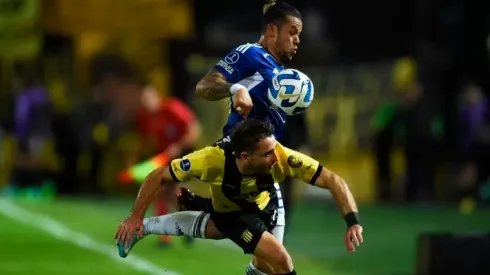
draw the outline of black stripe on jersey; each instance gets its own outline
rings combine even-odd
[[[225,149],[225,164],[222,187],[222,191],[225,196],[233,202],[237,204],[244,211],[248,211],[257,212],[261,211],[256,203],[251,203],[244,199],[240,198],[241,194],[241,186],[243,175],[240,173],[236,164],[236,159],[230,150]],[[274,184],[274,180],[272,175],[257,175],[255,180],[257,186],[258,192],[268,191],[272,196],[276,194]]]
[[[272,194],[272,193],[277,193],[272,191],[275,191],[274,182],[272,175],[263,175],[261,174],[256,176],[256,183],[258,191],[259,192],[267,191]]]
[[[316,181],[320,175],[323,168],[323,166],[321,165],[319,165],[315,173],[311,179],[309,183],[312,185],[314,185]]]
[[[249,204],[246,200],[239,198],[241,193],[241,186],[242,176],[237,167],[235,157],[230,150],[225,150],[225,163],[223,179],[222,186],[222,191],[225,196],[232,201],[238,205],[244,210],[244,208],[249,208],[251,207],[246,205]]]
[[[171,162],[168,166],[169,172],[170,170],[170,175],[171,175],[175,182],[180,182],[176,176],[172,168]]]

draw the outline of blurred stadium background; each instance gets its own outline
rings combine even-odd
[[[204,146],[219,138],[228,111],[227,102],[205,102],[194,97],[193,90],[198,79],[230,49],[242,43],[258,41],[262,1],[116,0],[0,0],[0,210],[0,274],[242,274],[249,259],[228,242],[199,241],[189,247],[175,240],[173,247],[162,249],[150,238],[137,247],[128,259],[119,260],[112,236],[119,222],[128,212],[139,184],[122,185],[117,179],[117,174],[135,161],[150,156],[151,147],[140,138],[131,109],[140,84],[153,86],[165,97],[178,97],[195,112],[202,126],[202,133],[196,146]],[[490,274],[489,200],[490,120],[487,100],[490,92],[489,50],[490,46],[490,6],[488,1],[387,1],[295,1],[304,16],[304,28],[299,55],[290,66],[309,74],[315,86],[315,101],[306,113],[307,140],[302,146],[347,180],[360,204],[366,243],[350,256],[343,246],[344,224],[328,193],[294,184],[294,205],[286,240],[300,274],[398,275],[411,274]],[[189,183],[199,194],[206,194],[206,187],[198,183]]]

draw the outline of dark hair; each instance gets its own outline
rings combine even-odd
[[[278,26],[281,26],[283,22],[287,19],[287,16],[291,16],[297,18],[301,20],[301,13],[292,5],[283,1],[273,0],[266,0],[266,3],[263,8],[263,18],[262,27],[264,31],[268,24],[274,24]]]
[[[236,126],[233,131],[230,138],[231,140],[231,148],[237,158],[239,158],[241,152],[255,152],[257,142],[274,134],[274,127],[270,123],[255,119],[245,119]]]

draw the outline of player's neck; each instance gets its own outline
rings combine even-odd
[[[256,173],[255,169],[254,169],[243,160],[241,159],[236,159],[236,164],[240,173],[241,174],[245,176],[252,176],[256,174]]]
[[[268,46],[268,41],[265,37],[261,37],[259,43],[269,54],[273,56],[278,63],[282,63],[279,58],[279,56],[272,46]]]

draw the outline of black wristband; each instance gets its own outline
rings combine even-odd
[[[344,216],[344,218],[347,224],[347,227],[350,227],[354,225],[360,224],[359,217],[358,213],[354,212],[351,212]]]

